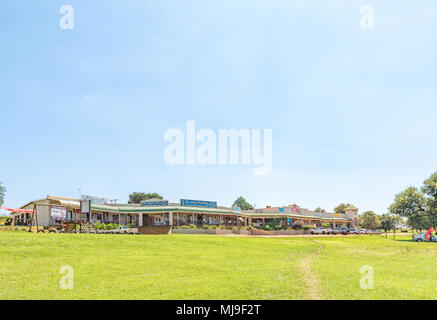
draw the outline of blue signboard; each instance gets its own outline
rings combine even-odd
[[[235,206],[231,208],[234,209],[232,210],[239,212],[241,212],[241,208],[237,206]]]
[[[213,201],[194,200],[180,199],[180,205],[183,206],[195,207],[212,208],[217,208],[217,202]]]
[[[142,201],[140,204],[141,207],[161,206],[168,206],[168,200],[154,200],[150,201],[146,200],[147,201]]]
[[[279,212],[285,213],[283,212],[285,212],[284,208],[279,208]]]

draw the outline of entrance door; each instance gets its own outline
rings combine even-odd
[[[143,226],[148,227],[154,226],[153,216],[152,216],[148,214],[143,214]]]

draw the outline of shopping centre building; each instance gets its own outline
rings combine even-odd
[[[302,208],[295,204],[279,207],[267,207],[262,209],[242,210],[236,206],[232,208],[219,206],[213,201],[180,199],[180,203],[170,203],[166,200],[154,199],[144,201],[139,204],[117,204],[111,203],[101,198],[91,198],[83,197],[79,199],[53,196],[48,196],[43,199],[31,201],[20,208],[26,210],[33,210],[37,213],[38,225],[45,226],[61,224],[66,221],[113,223],[140,227],[198,225],[259,226],[277,221],[284,225],[307,225],[320,226],[328,222],[333,227],[344,225],[348,227],[358,227],[358,209],[353,206],[349,206],[345,209],[345,213],[333,213],[313,211]],[[32,213],[26,213],[12,212],[15,225],[30,225],[32,218]]]

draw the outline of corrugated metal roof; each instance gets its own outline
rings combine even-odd
[[[92,204],[92,209],[100,211],[118,213],[150,213],[173,212],[188,212],[210,214],[218,214],[231,215],[255,218],[298,218],[318,220],[325,220],[348,221],[351,219],[337,218],[324,218],[317,216],[299,215],[287,213],[274,212],[264,213],[246,211],[238,212],[234,211],[231,209],[208,208],[177,206],[166,206],[144,207],[122,207],[106,205],[100,205]]]
[[[61,200],[53,200],[57,202],[58,202],[60,206],[64,206],[74,208],[80,208],[80,202],[78,201],[65,200],[59,199]]]
[[[351,219],[336,217],[325,217],[278,212],[267,212],[245,211],[239,212],[227,207],[209,208],[195,207],[181,206],[175,203],[168,206],[142,207],[133,205],[126,205],[122,204],[118,205],[111,205],[91,204],[92,210],[106,212],[126,214],[133,213],[150,213],[173,212],[198,213],[209,214],[217,214],[238,216],[256,218],[298,218],[318,220],[353,221]],[[49,200],[51,204],[73,208],[80,208],[80,200],[78,199],[52,196],[48,196],[47,198],[31,202],[20,208],[22,208],[31,204]]]

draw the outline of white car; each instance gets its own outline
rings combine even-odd
[[[420,233],[416,235],[413,235],[412,240],[418,242],[423,242],[421,241],[430,242],[437,242],[437,237],[431,236],[431,240],[429,240],[425,237],[426,235],[426,233]]]
[[[324,228],[322,234],[331,234],[333,231],[331,228]]]

